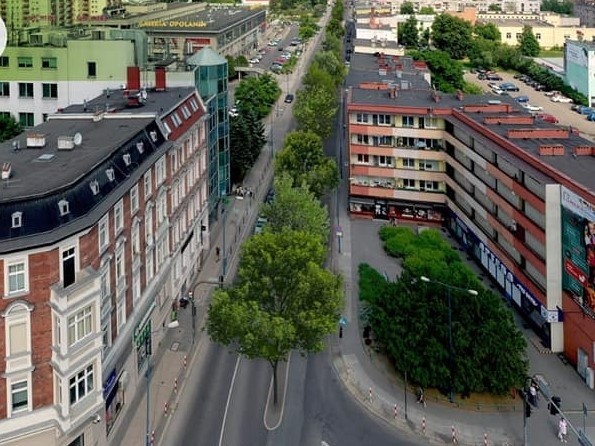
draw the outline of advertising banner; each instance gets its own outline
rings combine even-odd
[[[561,191],[562,219],[561,225],[562,229],[562,246],[563,266],[562,277],[563,289],[571,294],[576,301],[586,310],[590,312],[595,312],[595,206],[569,190],[563,187]]]

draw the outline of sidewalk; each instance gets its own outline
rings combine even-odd
[[[335,248],[334,268],[346,278],[346,306],[344,315],[349,322],[342,339],[335,338],[332,342],[334,367],[347,388],[366,408],[392,425],[414,432],[426,438],[429,443],[440,444],[453,443],[453,430],[458,444],[473,445],[523,445],[523,420],[522,405],[518,399],[506,407],[468,407],[464,409],[444,402],[428,401],[426,409],[417,403],[411,385],[405,398],[404,384],[384,361],[382,357],[363,345],[359,320],[358,274],[357,266],[364,261],[393,279],[401,270],[397,260],[385,254],[378,236],[378,230],[385,222],[362,220],[351,220],[344,206],[340,206],[337,224],[342,228],[344,244],[340,255]],[[567,411],[570,422],[582,430],[582,405],[584,401],[588,409],[595,410],[595,393],[584,384],[572,366],[563,364],[557,355],[544,354],[532,331],[523,327],[519,316],[515,316],[518,325],[527,338],[527,354],[531,362],[530,374],[539,373],[546,377],[553,393],[562,397],[562,411]],[[549,415],[544,401],[538,409],[533,408],[532,416],[528,420],[528,444],[554,444],[558,442],[556,435],[559,417]],[[592,438],[595,433],[593,415],[588,414],[586,434]],[[483,277],[485,287],[498,291],[487,277]],[[569,444],[579,444],[576,435],[570,431]],[[468,262],[480,275],[481,271],[475,264]],[[344,195],[339,203],[346,203]],[[351,239],[351,232],[358,235]]]

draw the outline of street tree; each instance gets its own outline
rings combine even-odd
[[[435,15],[436,13],[434,9],[432,7],[428,6],[422,6],[419,11],[419,14],[422,15]]]
[[[401,4],[400,9],[400,14],[405,15],[410,15],[415,14],[415,11],[413,3],[409,1],[406,1]]]
[[[556,0],[543,0],[541,3],[541,11],[549,11],[554,12],[560,14],[569,15],[573,15],[573,9],[574,3],[569,0],[560,1]]]
[[[235,64],[235,59],[234,57],[230,55],[226,55],[225,57],[227,61],[228,73],[228,79],[233,79],[237,78],[238,75],[235,69],[236,63]]]
[[[344,36],[345,31],[342,25],[341,19],[331,18],[328,23],[326,28],[327,32],[335,36],[340,38]]]
[[[496,65],[495,59],[499,43],[481,38],[477,37],[472,42],[468,51],[468,57],[472,65],[476,67],[481,67],[485,69],[490,69]]]
[[[286,173],[291,177],[295,186],[305,185],[318,199],[327,191],[337,187],[339,180],[338,169],[334,160],[324,154],[322,139],[315,133],[311,131],[295,131],[287,134],[282,150],[275,156],[275,172],[279,175]]]
[[[447,52],[451,58],[459,60],[465,57],[472,38],[472,27],[471,23],[460,18],[444,13],[437,16],[432,25],[432,42],[436,48]]]
[[[265,131],[263,123],[252,109],[244,107],[238,115],[230,119],[230,172],[232,183],[240,183],[249,169],[253,166],[266,142]]]
[[[483,24],[479,23],[474,26],[474,34],[478,37],[483,39],[492,41],[497,42],[501,42],[501,34],[498,28],[494,23],[490,23]]]
[[[422,29],[419,30],[421,34],[419,38],[419,46],[422,48],[429,48],[431,35],[431,32],[429,28]]]
[[[413,47],[417,47],[419,43],[419,37],[418,22],[413,14],[407,20],[398,27],[398,42],[402,45],[409,48]]]
[[[310,15],[305,14],[300,17],[299,24],[298,36],[305,41],[309,40],[315,35],[319,28],[315,21]]]
[[[460,62],[451,59],[449,55],[445,51],[435,50],[426,50],[422,51],[414,51],[410,52],[411,56],[417,60],[425,60],[432,73],[432,80],[435,87],[439,90],[445,92],[453,92],[459,89],[463,89],[465,85],[463,75],[463,70]]]
[[[335,88],[342,84],[345,75],[345,69],[344,64],[340,61],[338,56],[334,53],[329,51],[323,51],[315,54],[312,66],[320,69],[329,74],[333,80]]]
[[[407,228],[384,227],[381,231],[385,251],[402,259],[403,271],[395,283],[387,282],[377,271],[366,265],[360,265],[360,283],[361,297],[367,301],[370,308],[368,319],[376,339],[385,350],[397,368],[423,387],[437,388],[445,393],[452,388],[457,393],[467,395],[473,392],[486,392],[504,394],[523,384],[528,368],[525,352],[526,342],[514,323],[512,315],[499,297],[490,290],[486,290],[469,267],[462,262],[457,251],[453,250],[438,231],[430,230],[417,234]],[[450,290],[452,319],[453,356],[449,347],[448,290],[437,282],[460,288]],[[477,297],[464,291],[470,289],[477,291]],[[420,281],[421,276],[429,277],[430,283]]]
[[[16,121],[12,115],[7,116],[3,114],[0,118],[0,142],[3,142],[12,138],[20,134],[23,130],[22,126]]]
[[[336,80],[330,73],[325,70],[325,68],[317,63],[313,63],[308,70],[303,79],[302,83],[305,90],[320,88],[332,92],[336,91]]]
[[[281,89],[275,79],[268,73],[257,77],[253,76],[245,78],[240,82],[235,91],[235,97],[238,102],[238,107],[241,112],[250,109],[254,110],[258,119],[264,118],[268,113],[275,102],[281,94]]]
[[[329,217],[327,209],[305,185],[294,187],[292,178],[286,174],[275,176],[274,187],[275,199],[269,203],[263,205],[262,213],[267,220],[266,230],[274,232],[281,232],[288,230],[301,231],[311,233],[323,243],[327,241],[329,234]]]
[[[321,351],[324,347],[324,337],[336,330],[342,299],[340,278],[321,266],[327,253],[325,247],[315,235],[296,231],[283,231],[279,233],[267,232],[252,237],[243,245],[239,266],[237,284],[229,289],[216,291],[208,310],[207,331],[212,340],[229,347],[250,359],[261,358],[269,362],[273,370],[274,404],[278,398],[277,371],[279,363],[286,360],[293,349],[304,353]]]
[[[519,42],[519,49],[522,55],[530,57],[535,57],[539,55],[540,49],[539,43],[532,31],[532,27],[528,25],[524,25]]]
[[[324,140],[331,135],[334,122],[334,118],[338,110],[336,94],[334,90],[329,90],[320,86],[314,86],[297,92],[296,102],[293,110],[293,114],[298,124],[298,130],[307,130],[314,133]]]
[[[333,34],[328,33],[325,35],[325,39],[322,45],[324,52],[330,52],[337,56],[341,54],[342,48],[342,43],[340,38],[333,35]],[[316,52],[315,56],[319,54]]]

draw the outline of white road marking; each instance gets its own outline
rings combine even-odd
[[[282,422],[287,392],[288,376],[290,367],[291,355],[291,351],[288,357],[286,369],[285,384],[283,392],[283,399],[280,418],[279,416],[279,422],[275,426],[269,427],[266,421],[266,415],[268,411],[268,407],[271,396],[271,392],[273,391],[274,381],[274,377],[271,378],[271,382],[269,386],[269,391],[267,397],[267,401],[264,412],[263,420],[265,428],[269,431],[276,430]]]
[[[234,371],[230,385],[229,391],[226,403],[221,429],[219,441],[219,446],[222,445],[225,427],[227,414],[228,414],[229,407],[237,373],[241,359],[241,356],[238,356],[235,366]]]

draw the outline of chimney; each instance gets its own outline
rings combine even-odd
[[[166,71],[165,67],[156,67],[155,70],[155,81],[156,79],[155,90],[158,91],[165,91],[166,89]]]
[[[127,90],[140,90],[140,68],[135,66],[128,66],[127,69]]]
[[[462,91],[461,90],[457,90],[456,94],[456,98],[458,101],[462,101],[464,99],[464,95]]]

